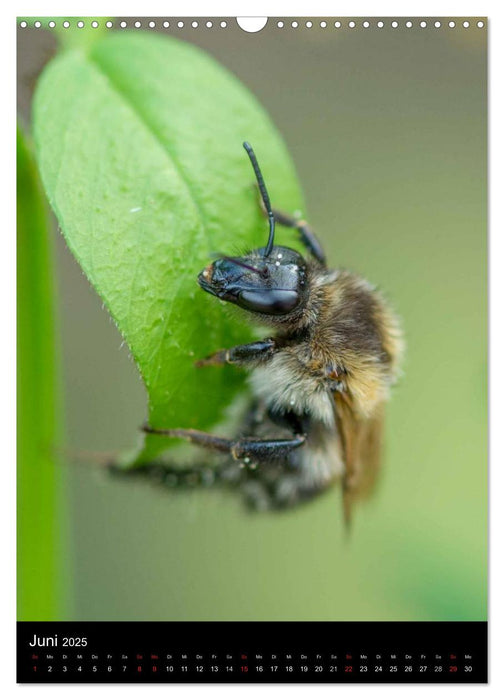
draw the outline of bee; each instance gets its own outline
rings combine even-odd
[[[173,438],[183,438],[218,455],[216,466],[182,471],[161,466],[162,479],[171,486],[184,481],[228,483],[243,490],[249,504],[258,509],[286,508],[312,498],[338,481],[342,486],[344,515],[348,523],[354,500],[369,493],[374,485],[379,469],[385,403],[399,374],[403,345],[400,323],[377,289],[361,277],[344,269],[328,269],[324,251],[314,232],[306,222],[273,209],[257,159],[251,146],[246,141],[244,145],[256,177],[262,207],[269,223],[268,244],[238,257],[224,256],[208,265],[198,276],[198,284],[206,292],[246,311],[255,322],[273,328],[272,336],[219,351],[195,363],[200,367],[229,364],[248,369],[253,398],[239,437],[228,439],[194,429],[143,427],[146,432]],[[292,248],[274,245],[276,223],[295,230],[308,254],[306,258]]]

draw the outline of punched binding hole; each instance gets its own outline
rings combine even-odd
[[[266,26],[268,19],[267,17],[237,17],[236,20],[239,27],[243,30],[250,33],[255,33],[260,31]]]

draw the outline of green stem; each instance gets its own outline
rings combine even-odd
[[[63,471],[55,456],[62,432],[62,412],[54,301],[54,274],[50,219],[34,162],[25,134],[18,128],[17,137],[17,294],[18,304],[17,327],[18,393],[17,415],[18,425],[18,470],[17,475],[18,533],[18,620],[60,620],[68,616],[68,553],[67,540],[68,526],[65,508]]]

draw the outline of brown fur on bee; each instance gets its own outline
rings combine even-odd
[[[323,425],[317,433],[318,444],[331,444],[333,452],[319,474],[312,473],[312,478],[321,482],[341,479],[343,483],[346,517],[350,517],[350,504],[354,498],[368,495],[374,486],[380,463],[384,407],[399,372],[403,343],[398,321],[378,291],[362,278],[346,270],[326,271],[316,261],[307,264],[307,285],[310,291],[306,305],[296,317],[280,320],[261,318],[262,322],[276,324],[281,328],[276,340],[280,349],[267,365],[260,365],[253,371],[251,381],[256,396],[260,396],[267,407],[281,413],[290,409],[300,414],[308,413]],[[327,391],[329,385],[333,397]]]

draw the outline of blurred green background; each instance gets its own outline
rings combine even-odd
[[[447,27],[407,27],[361,28],[277,28],[272,19],[259,34],[246,34],[230,19],[227,27],[166,30],[202,47],[235,73],[266,107],[287,143],[296,164],[308,205],[307,215],[328,250],[330,263],[360,272],[384,291],[402,317],[408,346],[403,376],[388,408],[384,469],[376,497],[356,509],[352,537],[345,538],[340,495],[337,487],[309,505],[281,514],[249,514],[237,494],[217,491],[169,492],[142,482],[112,481],[88,464],[67,463],[71,519],[72,619],[86,620],[486,620],[487,565],[486,174],[486,29]],[[117,330],[65,246],[56,229],[68,447],[73,450],[106,451],[133,447],[147,409],[142,383]],[[44,30],[19,30],[19,107],[27,117],[35,78],[56,47],[54,37]],[[195,313],[205,313],[202,295]]]

